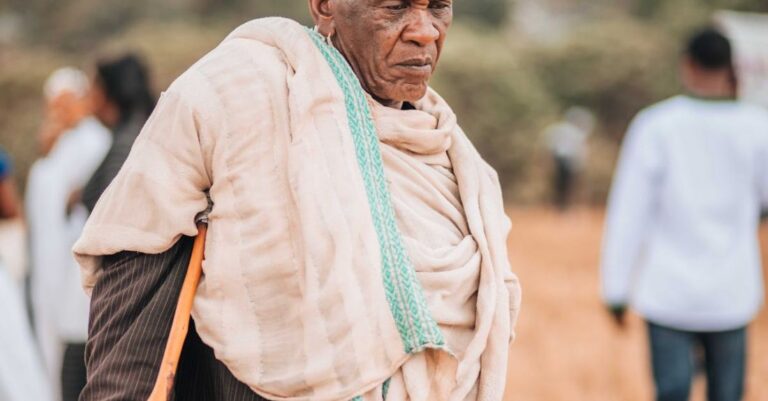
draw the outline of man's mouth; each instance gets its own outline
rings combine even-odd
[[[433,60],[429,57],[425,57],[423,58],[414,58],[406,60],[397,64],[397,66],[413,74],[422,75],[431,75],[433,68]]]

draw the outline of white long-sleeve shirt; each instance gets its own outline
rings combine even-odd
[[[49,154],[34,163],[29,173],[26,196],[26,209],[32,265],[31,296],[35,319],[35,331],[54,390],[58,394],[63,343],[85,342],[87,335],[89,300],[82,291],[78,269],[71,252],[71,248],[81,232],[87,218],[87,213],[82,206],[67,214],[67,203],[72,193],[83,188],[104,157],[112,141],[111,133],[94,118],[87,118],[73,129],[63,134]]]
[[[647,320],[674,328],[693,331],[717,331],[737,328],[749,324],[763,303],[762,274],[757,233],[760,209],[768,205],[768,112],[758,107],[735,101],[717,101],[678,96],[653,106],[640,113],[631,126],[622,151],[610,198],[602,256],[602,281],[604,302],[613,305],[630,304]]]
[[[0,400],[7,401],[54,401],[53,392],[45,376],[41,361],[34,343],[21,292],[15,281],[8,273],[0,260],[0,314],[2,318],[0,322],[0,354]]]

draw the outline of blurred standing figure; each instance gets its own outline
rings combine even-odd
[[[768,206],[768,114],[762,109],[735,100],[736,84],[729,41],[717,31],[706,29],[696,34],[690,41],[681,65],[682,79],[688,94],[675,97],[642,111],[630,127],[611,194],[603,253],[603,296],[619,322],[623,321],[624,306],[629,302],[648,322],[654,376],[658,401],[687,400],[695,367],[695,348],[704,350],[709,401],[736,401],[742,398],[744,383],[747,327],[764,302],[757,230],[761,206]]]
[[[95,204],[117,174],[125,161],[137,136],[154,108],[156,100],[150,88],[149,72],[143,62],[133,55],[128,55],[113,60],[109,60],[99,63],[92,91],[93,111],[95,116],[112,131],[113,142],[106,156],[86,185],[82,197],[83,203],[90,213],[94,210]]]
[[[45,379],[44,369],[37,353],[20,289],[8,273],[2,259],[0,262],[0,314],[2,318],[0,322],[0,401],[25,401],[30,400],[49,401],[53,400],[49,384]],[[0,149],[0,220],[18,217],[20,207],[11,175],[11,165],[8,156]]]
[[[81,290],[79,273],[70,250],[81,232],[87,218],[87,211],[78,204],[79,194],[105,155],[111,140],[108,130],[89,114],[89,81],[85,74],[74,68],[63,68],[54,72],[45,84],[46,116],[38,139],[42,157],[34,163],[29,174],[26,197],[27,221],[29,230],[32,266],[31,275],[31,288],[35,330],[45,361],[52,387],[63,396],[64,401],[75,400],[85,383],[84,346],[87,336],[89,301]]]
[[[588,154],[588,148],[587,141],[594,128],[594,117],[587,109],[580,107],[571,107],[566,112],[563,120],[549,127],[545,132],[549,149],[553,157],[554,167],[552,180],[555,206],[562,210],[567,209],[570,203],[575,182],[582,170]]]

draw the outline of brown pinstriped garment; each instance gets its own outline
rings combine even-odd
[[[190,257],[193,241],[185,236],[168,251],[158,255],[125,252],[105,257],[103,273],[93,291],[86,361],[88,372],[88,382],[80,397],[80,401],[146,401],[151,392],[163,354],[176,304]],[[181,358],[174,397],[178,401],[266,401],[234,378],[225,366],[214,358],[212,349],[201,341],[192,323]]]

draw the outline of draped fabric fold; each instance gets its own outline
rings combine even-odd
[[[509,228],[495,172],[483,162],[457,124],[450,107],[432,91],[411,110],[395,110],[379,105],[364,93],[343,57],[316,36],[293,21],[277,18],[250,21],[173,83],[139,138],[126,165],[99,202],[75,250],[88,288],[99,278],[100,257],[126,250],[155,254],[169,248],[182,235],[195,235],[194,218],[206,205],[206,189],[213,200],[204,273],[193,314],[200,335],[235,377],[270,400],[382,400],[385,393],[391,400],[502,400],[508,345],[519,305],[519,288],[506,257],[506,236]]]

